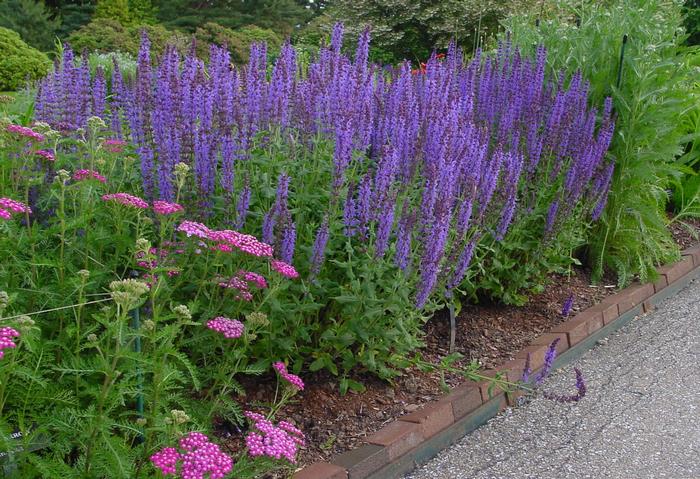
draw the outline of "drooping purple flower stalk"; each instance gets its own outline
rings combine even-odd
[[[577,402],[584,398],[587,392],[587,389],[585,381],[581,371],[579,368],[574,368],[576,379],[575,388],[576,386],[577,393],[573,395],[558,395],[553,393],[545,392],[543,395],[545,398],[562,403],[566,403]]]

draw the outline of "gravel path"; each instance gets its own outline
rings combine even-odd
[[[700,281],[695,281],[676,296],[663,302],[657,311],[635,320],[605,340],[574,363],[553,374],[545,383],[544,390],[575,393],[573,366],[581,367],[588,386],[588,395],[579,404],[562,404],[539,398],[520,408],[507,410],[407,477],[411,479],[517,479],[521,478],[696,479],[700,479]]]

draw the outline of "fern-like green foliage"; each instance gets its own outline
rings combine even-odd
[[[686,91],[692,70],[679,48],[685,37],[679,33],[682,23],[682,2],[661,0],[615,0],[604,2],[564,0],[549,2],[548,8],[536,9],[529,15],[512,16],[503,23],[513,42],[528,52],[540,43],[548,48],[548,60],[553,71],[581,71],[590,84],[592,100],[599,104],[605,96],[612,96],[617,118],[615,135],[609,153],[616,162],[616,169],[606,209],[600,221],[590,233],[587,259],[599,279],[606,270],[616,271],[621,286],[637,276],[644,281],[655,277],[655,265],[678,259],[679,251],[668,230],[667,210],[670,185],[688,171],[676,160],[682,155],[687,133],[679,124],[678,117],[691,106],[693,99]],[[627,39],[621,69],[620,61],[625,35]],[[537,18],[544,11],[545,18]]]

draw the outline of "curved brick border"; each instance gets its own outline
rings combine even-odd
[[[366,439],[366,444],[334,457],[330,463],[323,462],[315,463],[295,473],[292,479],[390,479],[400,477],[431,458],[502,411],[508,404],[513,405],[516,398],[497,389],[489,396],[487,383],[469,382],[455,388],[447,395],[410,414],[400,417]],[[628,323],[638,315],[649,312],[661,301],[674,295],[695,278],[700,277],[700,244],[683,251],[680,262],[658,268],[659,280],[653,284],[635,284],[626,288],[553,328],[515,355],[515,359],[502,364],[498,371],[505,371],[509,380],[515,382],[520,378],[526,357],[530,352],[532,369],[536,370],[542,367],[546,350],[553,339],[560,338],[554,367],[560,367],[578,358],[600,339]]]

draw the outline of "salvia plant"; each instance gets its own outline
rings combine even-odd
[[[264,45],[254,45],[246,68],[231,67],[227,50],[212,46],[208,64],[170,49],[155,63],[144,36],[134,75],[126,78],[116,66],[109,77],[68,49],[37,89],[33,126],[0,122],[0,239],[3,330],[0,339],[0,429],[10,455],[7,465],[23,477],[152,477],[156,473],[184,477],[248,477],[292,463],[304,436],[293,424],[273,418],[302,386],[300,371],[326,369],[340,377],[341,390],[363,388],[347,375],[353,370],[368,371],[388,379],[413,360],[410,355],[421,343],[421,324],[432,311],[467,294],[517,301],[521,292],[541,284],[542,273],[571,265],[571,250],[605,205],[613,167],[604,157],[615,127],[610,101],[589,105],[587,84],[579,74],[552,83],[545,74],[546,51],[542,48],[529,60],[505,42],[494,57],[480,53],[468,63],[457,47],[431,58],[416,72],[407,64],[386,68],[368,63],[369,33],[362,35],[354,59],[341,53],[343,26],[336,26],[330,44],[302,69],[288,44],[274,64],[268,65]],[[242,375],[275,375],[283,387],[270,404],[245,405]],[[215,438],[215,422],[243,428],[232,449]],[[8,439],[17,432],[21,445]]]
[[[546,50],[540,49],[531,61],[505,42],[494,57],[479,55],[467,64],[458,48],[451,47],[446,55],[434,55],[418,73],[407,64],[384,68],[368,63],[369,31],[361,37],[354,60],[341,53],[343,26],[336,26],[329,45],[300,73],[294,48],[286,44],[274,65],[267,66],[265,45],[254,45],[246,68],[233,68],[227,50],[212,46],[208,65],[192,54],[183,59],[172,47],[155,64],[144,36],[134,80],[127,81],[114,68],[109,94],[100,71],[91,79],[88,66],[68,49],[52,74],[40,84],[36,102],[37,119],[70,131],[82,127],[90,114],[104,117],[113,135],[132,143],[139,160],[141,185],[147,199],[174,200],[175,165],[183,161],[194,170],[179,199],[193,205],[196,218],[252,232],[274,247],[277,257],[297,266],[302,280],[278,293],[268,306],[286,313],[285,327],[275,330],[275,346],[315,358],[312,367],[334,369],[339,358],[344,371],[358,364],[386,376],[385,359],[412,349],[424,314],[454,297],[455,289],[474,296],[480,293],[508,302],[523,301],[519,291],[537,288],[544,273],[571,264],[571,250],[582,242],[582,230],[602,212],[614,167],[604,157],[614,129],[610,100],[600,110],[587,104],[589,86],[578,73],[553,83],[545,77]]]
[[[529,51],[542,44],[549,48],[548,69],[556,75],[561,71],[581,70],[591,84],[591,98],[597,101],[612,95],[617,118],[616,131],[609,151],[616,165],[607,206],[589,237],[586,257],[598,279],[608,270],[616,273],[620,284],[625,285],[638,276],[643,282],[656,276],[655,266],[679,259],[679,250],[669,233],[667,212],[670,190],[674,184],[680,189],[687,185],[687,192],[679,191],[679,196],[691,194],[681,202],[680,208],[694,203],[698,190],[693,188],[693,170],[687,166],[693,155],[683,155],[688,140],[697,135],[697,130],[683,121],[697,102],[691,86],[697,74],[689,60],[692,52],[681,47],[684,38],[681,0],[615,0],[607,2],[556,0],[558,8],[542,17],[542,8],[533,8],[529,15],[521,11],[503,23],[514,43]],[[690,205],[676,220],[697,214]]]

